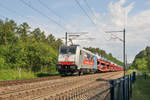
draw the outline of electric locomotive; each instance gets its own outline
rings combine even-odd
[[[78,45],[72,45],[68,46],[61,46],[59,51],[58,62],[56,68],[60,74],[66,74],[64,75],[71,74],[76,73],[76,72],[80,75],[81,73],[85,74],[83,73],[95,73],[97,70],[97,56],[91,52],[86,50],[82,48]]]

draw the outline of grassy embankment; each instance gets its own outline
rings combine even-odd
[[[143,76],[137,76],[135,83],[135,87],[133,84],[133,89],[132,100],[150,100],[150,77],[145,80],[145,77]]]
[[[10,69],[0,69],[0,81],[7,80],[12,80],[21,79],[34,78],[39,77],[50,76],[59,75],[59,73],[55,70],[51,72],[47,73],[43,73],[39,72],[36,73],[30,72],[23,70],[21,72],[21,76],[19,76],[19,71],[18,70]],[[130,73],[129,74],[133,72],[134,71],[136,70],[130,70],[126,73]]]
[[[0,81],[7,80],[12,80],[21,79],[34,78],[38,77],[51,76],[58,75],[58,72],[54,71],[49,73],[42,73],[38,72],[38,73],[29,72],[24,70],[21,71],[21,75],[19,75],[19,71],[17,70],[13,70],[9,69],[5,70],[7,69],[1,69],[0,72]]]

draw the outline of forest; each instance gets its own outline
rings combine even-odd
[[[59,47],[63,44],[61,39],[57,39],[50,33],[46,33],[50,35],[46,36],[44,31],[43,31],[39,28],[34,28],[36,29],[31,28],[29,24],[25,22],[24,23],[18,25],[14,20],[5,19],[7,20],[0,20],[0,80],[8,80],[24,78],[33,78],[38,76],[38,73],[45,73],[54,74],[58,73],[56,70],[57,57],[58,55]],[[88,47],[90,48],[85,48],[95,53],[97,53],[109,59],[118,64],[122,65],[122,63],[118,60],[111,55],[113,54],[108,54],[103,50],[98,49],[100,48],[96,48]]]
[[[59,46],[62,45],[62,41],[60,39],[56,39],[52,34],[50,34],[47,36],[45,36],[45,32],[40,30],[41,29],[37,28],[31,30],[31,27],[25,22],[19,25],[17,25],[17,23],[15,21],[6,19],[7,20],[0,20],[0,75],[0,79],[5,79],[5,76],[7,76],[6,79],[12,76],[19,71],[20,73],[27,72],[33,74],[31,73],[40,72],[45,72],[52,73],[56,72],[55,68],[57,60],[58,50]],[[11,73],[13,69],[13,74],[9,75]],[[28,75],[25,75],[25,77],[28,77]]]
[[[136,55],[131,67],[133,69],[135,69],[142,72],[146,72],[149,73],[150,71],[150,47],[148,46],[143,50],[141,51]]]

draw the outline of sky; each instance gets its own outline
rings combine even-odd
[[[32,27],[32,29],[39,27],[41,30],[45,31],[45,35],[53,34],[57,38],[63,38],[66,32],[70,33],[81,32],[88,32],[88,34],[79,36],[78,40],[74,40],[74,43],[79,44],[84,47],[97,47],[106,50],[107,53],[111,53],[117,58],[121,60],[123,59],[122,53],[123,49],[123,43],[118,38],[122,39],[123,35],[122,32],[110,33],[106,33],[106,31],[122,31],[125,27],[126,31],[126,52],[128,60],[131,63],[134,59],[135,55],[142,50],[147,46],[149,46],[150,42],[150,0],[23,0],[30,5],[26,5],[22,0],[0,0],[0,19],[5,19],[7,18],[15,20],[19,24],[26,22]],[[83,38],[88,38],[86,37],[93,38],[93,40],[83,40]]]

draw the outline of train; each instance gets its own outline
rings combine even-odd
[[[60,74],[69,75],[73,75],[74,73],[78,73],[78,75],[90,73],[102,72],[117,71],[122,71],[123,69],[122,67],[116,64],[111,61],[110,61],[105,58],[103,58],[98,55],[91,52],[87,50],[85,50],[85,49],[78,45],[74,45],[66,46],[64,45],[60,47],[59,51],[58,60],[56,68],[57,70]]]

